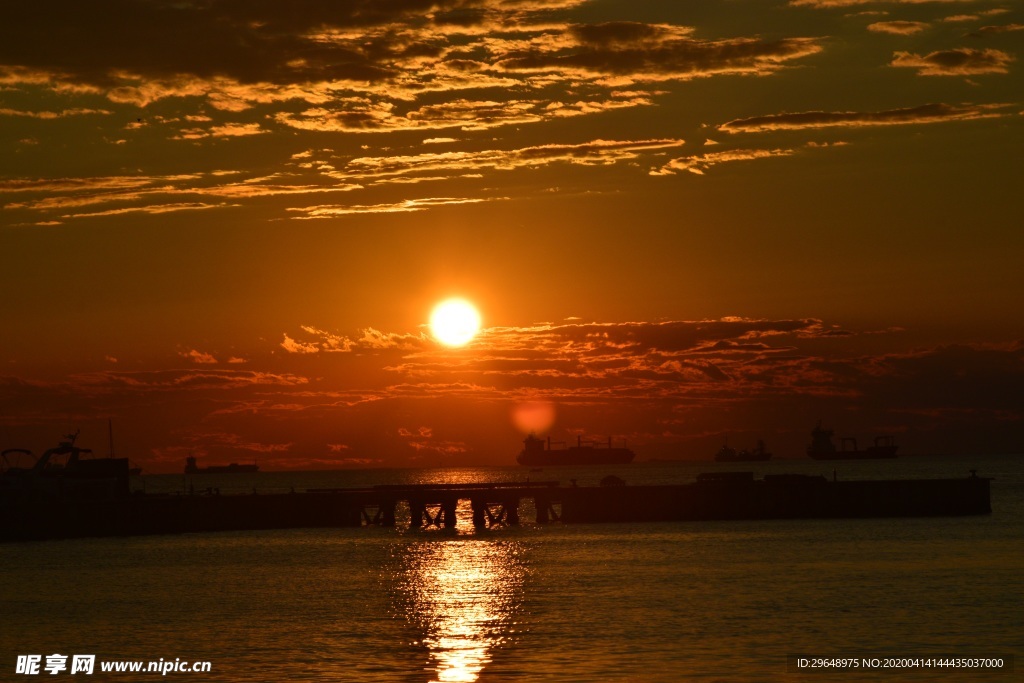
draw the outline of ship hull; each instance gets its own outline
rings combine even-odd
[[[897,457],[896,451],[897,447],[884,447],[882,448],[872,448],[862,451],[855,451],[807,452],[810,458],[818,460],[857,460],[880,459],[893,459]]]
[[[259,471],[259,467],[256,465],[231,464],[226,466],[211,466],[203,468],[186,468],[185,474],[226,474],[249,473],[255,473]]]
[[[211,466],[200,470],[200,472],[205,473],[254,473],[259,471],[258,466],[252,465],[236,465],[232,464],[227,466]]]
[[[716,456],[715,460],[718,462],[757,462],[770,460],[772,456],[769,452],[768,454],[757,454],[744,456],[738,454],[734,456]]]

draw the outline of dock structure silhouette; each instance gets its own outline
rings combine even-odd
[[[504,524],[511,525],[520,523],[519,507],[522,500],[532,498],[536,512],[536,521],[541,524],[560,519],[560,514],[554,506],[561,502],[557,480],[528,483],[490,483],[395,485],[382,485],[364,489],[311,489],[306,492],[311,495],[337,496],[348,511],[353,526],[364,525],[396,526],[396,510],[400,502],[408,503],[411,528],[438,527],[453,528],[457,525],[456,513],[460,500],[470,499],[473,526],[483,528]]]
[[[722,472],[699,475],[695,483],[667,485],[628,485],[611,477],[600,486],[563,486],[557,481],[516,483],[488,482],[453,484],[385,485],[363,488],[311,489],[303,492],[220,495],[216,489],[200,494],[129,494],[125,489],[117,496],[0,499],[0,513],[6,521],[0,528],[0,540],[16,540],[272,529],[376,526],[396,527],[407,518],[410,529],[456,528],[459,503],[469,500],[473,526],[479,530],[522,523],[634,523],[715,520],[948,516],[990,514],[990,479],[976,476],[948,479],[830,481],[823,476],[779,474],[756,479],[751,472]],[[521,520],[522,515],[533,508],[533,519]]]

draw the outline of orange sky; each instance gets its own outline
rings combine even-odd
[[[625,437],[641,457],[710,457],[725,438],[741,448],[763,437],[778,456],[799,456],[819,417],[844,434],[896,433],[905,452],[1021,451],[1024,275],[1018,199],[1024,169],[1020,52],[1024,13],[1017,3],[829,0],[675,3],[568,0],[97,2],[38,1],[7,8],[0,30],[0,276],[0,447],[45,448],[80,427],[82,444],[104,451],[107,419],[114,418],[119,450],[151,471],[178,471],[188,450],[216,463],[257,459],[267,468],[512,463],[522,437],[513,417],[521,406],[550,406],[557,439],[579,433]],[[450,350],[431,340],[426,325],[433,304],[462,295],[480,307],[485,329],[469,346]]]

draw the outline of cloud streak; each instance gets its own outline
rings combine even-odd
[[[796,7],[808,7],[816,9],[825,9],[851,7],[869,4],[890,4],[894,5],[905,4],[913,5],[924,4],[953,3],[961,3],[965,4],[974,2],[977,0],[789,0],[789,5]]]
[[[930,25],[926,22],[914,21],[896,20],[894,21],[874,22],[867,26],[869,31],[899,35],[913,35],[919,33],[928,29]]]
[[[330,151],[304,152],[293,155],[289,169],[267,176],[244,173],[214,172],[156,176],[114,176],[90,178],[24,179],[0,180],[0,198],[11,197],[3,206],[7,210],[41,214],[50,219],[63,220],[78,217],[98,217],[238,207],[257,199],[288,198],[291,203],[303,196],[357,193],[371,185],[384,183],[413,185],[419,182],[440,181],[458,177],[479,178],[481,173],[564,164],[579,167],[597,167],[629,162],[677,148],[685,144],[680,138],[631,140],[596,140],[574,144],[549,144],[517,148],[419,153],[413,155],[359,156],[340,159]],[[283,211],[304,214],[298,218],[326,218],[369,213],[412,213],[446,205],[478,203],[508,198],[488,196],[409,197],[394,201],[371,203],[359,202],[288,206]]]
[[[635,159],[644,154],[662,152],[685,144],[682,139],[665,138],[642,140],[598,140],[577,144],[549,144],[504,150],[494,149],[466,152],[429,153],[407,156],[360,157],[352,160],[346,165],[346,171],[355,176],[385,176],[448,170],[475,171],[484,169],[507,170],[524,167],[563,163],[588,166],[597,165],[607,165]]]
[[[1024,24],[1015,24],[993,25],[984,26],[968,34],[970,37],[987,37],[987,36],[1020,31],[1024,30]]]
[[[739,133],[826,128],[849,128],[936,123],[1004,117],[1012,114],[1007,110],[1009,105],[998,104],[984,105],[952,105],[936,103],[914,107],[872,112],[829,112],[819,111],[777,114],[733,120],[719,126],[719,130],[730,133]]]
[[[326,205],[302,207],[289,207],[287,211],[301,213],[301,216],[293,216],[294,219],[305,220],[324,219],[353,214],[382,213],[407,213],[424,211],[436,207],[479,203],[487,201],[497,201],[505,198],[496,197],[488,198],[448,197],[427,197],[404,200],[400,202],[368,205]]]
[[[700,154],[673,159],[658,169],[652,170],[649,175],[661,176],[672,175],[684,171],[699,175],[704,175],[706,171],[712,167],[722,163],[789,156],[795,153],[792,149],[737,149],[733,150]]]
[[[931,52],[925,55],[907,52],[895,52],[890,66],[901,68],[916,68],[919,76],[969,76],[991,74],[1008,74],[1010,65],[1016,58],[1002,50],[988,49],[959,48],[957,49]]]

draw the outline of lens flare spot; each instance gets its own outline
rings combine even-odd
[[[513,409],[512,418],[515,425],[523,434],[547,432],[555,422],[555,404],[549,401],[536,400],[519,403]]]

